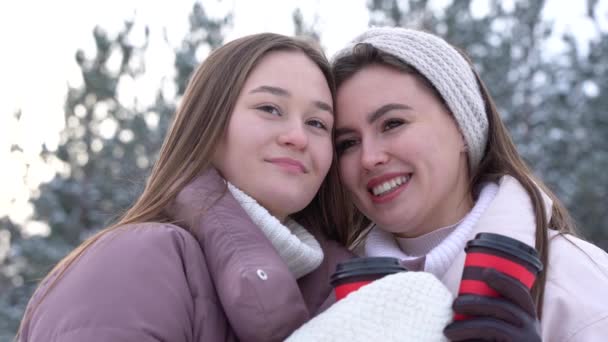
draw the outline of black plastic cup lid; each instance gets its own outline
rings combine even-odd
[[[401,265],[398,259],[390,257],[361,257],[348,260],[337,265],[335,273],[331,277],[330,282],[333,284],[343,279],[356,276],[377,275],[385,275],[404,271],[408,270]]]
[[[478,233],[473,240],[468,241],[465,249],[467,252],[469,248],[476,247],[483,247],[500,251],[520,259],[530,264],[540,272],[544,268],[539,258],[538,253],[534,248],[520,241],[500,234],[488,233]]]

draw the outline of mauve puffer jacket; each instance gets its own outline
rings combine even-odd
[[[214,169],[202,174],[180,192],[173,206],[168,211],[175,220],[175,224],[147,223],[124,226],[102,238],[89,248],[52,288],[24,327],[20,341],[88,341],[275,341],[283,339],[333,301],[329,278],[338,262],[353,256],[337,243],[324,238],[317,232],[311,232],[320,243],[325,255],[323,262],[316,270],[296,280],[269,241],[225,188],[224,182]],[[36,305],[48,284],[43,284],[32,298],[29,306]],[[204,209],[202,200],[214,196],[219,198],[211,208]]]

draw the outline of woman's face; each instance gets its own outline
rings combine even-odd
[[[468,186],[467,158],[464,140],[451,114],[427,86],[416,77],[386,66],[372,65],[360,70],[342,84],[337,93],[336,132],[336,145],[342,182],[353,196],[356,206],[369,218],[385,230],[406,237],[415,237],[457,222],[472,208],[472,202]]]
[[[290,51],[277,51],[266,54],[249,75],[239,95],[226,132],[214,156],[213,164],[227,180],[254,198],[272,214],[283,221],[287,215],[300,211],[311,202],[328,172],[333,158],[332,131],[334,122],[331,92],[324,76],[318,66],[303,53]]]

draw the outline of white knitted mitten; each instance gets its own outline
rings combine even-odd
[[[452,320],[453,314],[451,307],[453,298],[448,289],[432,274],[424,272],[402,272],[387,276],[362,287],[336,303],[325,311],[296,330],[286,341],[292,342],[305,341],[346,341],[351,342],[380,340],[381,341],[447,341],[443,334],[443,329]]]

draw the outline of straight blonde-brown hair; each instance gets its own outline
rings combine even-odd
[[[329,64],[323,52],[312,43],[304,40],[271,33],[261,33],[234,40],[213,51],[197,69],[191,78],[175,116],[166,136],[157,159],[146,182],[143,192],[117,222],[89,238],[60,261],[42,281],[42,285],[48,280],[50,284],[34,305],[24,315],[17,337],[28,320],[44,298],[60,280],[65,271],[91,246],[103,236],[127,224],[149,222],[171,222],[166,210],[179,192],[201,172],[211,166],[211,159],[219,141],[225,133],[238,96],[249,74],[266,54],[273,51],[291,51],[303,53],[319,67],[328,83],[333,100],[335,96],[335,85]],[[351,214],[338,178],[335,153],[332,165],[319,191],[310,204],[292,217],[311,230],[319,231],[334,239],[339,237],[336,227],[348,226]]]
[[[495,104],[487,88],[475,70],[469,58],[463,51],[459,50],[472,69],[482,96],[489,123],[488,134],[488,140],[483,157],[478,167],[470,173],[469,190],[476,199],[481,184],[488,182],[496,182],[505,175],[510,175],[519,181],[530,197],[535,216],[536,234],[536,248],[545,267],[539,276],[532,290],[539,318],[541,317],[548,264],[548,229],[556,230],[561,233],[576,234],[576,228],[567,210],[555,195],[541,180],[534,176],[532,172],[518,152],[499,114]],[[449,113],[449,108],[437,89],[417,70],[412,66],[391,55],[376,48],[369,44],[361,43],[353,47],[352,54],[337,59],[332,66],[337,89],[348,79],[365,67],[375,64],[387,66],[416,77],[440,100]],[[354,213],[354,225],[349,229],[340,231],[342,238],[349,246],[353,247],[362,242],[369,231],[371,221],[363,215],[359,210]],[[553,201],[551,220],[547,218],[541,190]]]

